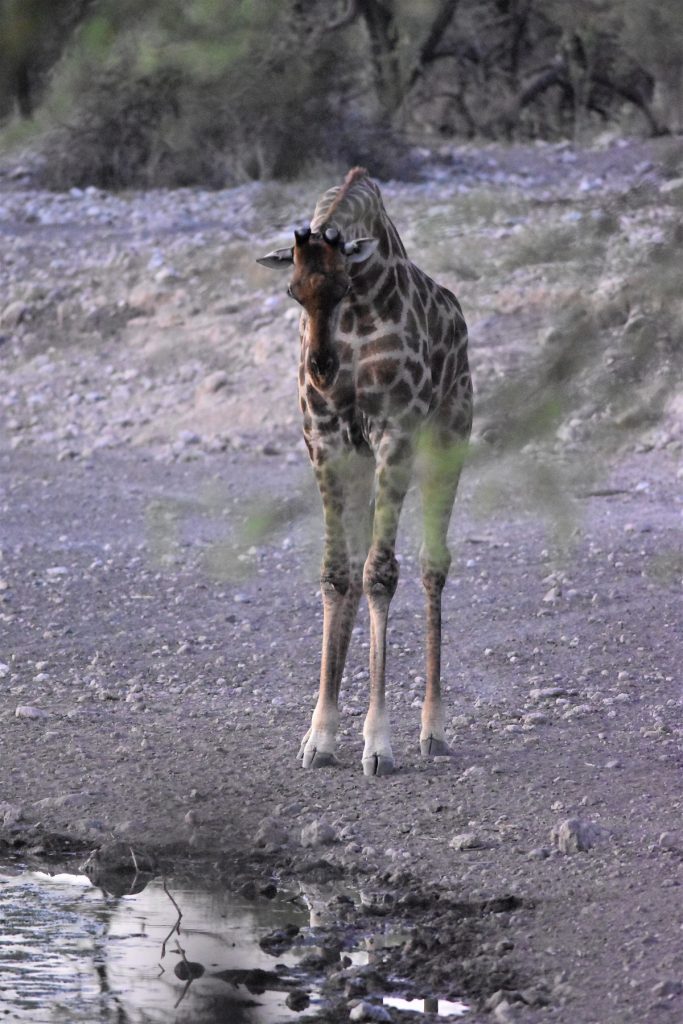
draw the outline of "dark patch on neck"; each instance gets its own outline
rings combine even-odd
[[[358,294],[364,294],[370,291],[377,284],[385,270],[384,266],[378,257],[373,256],[365,263],[360,265],[358,270],[352,273],[352,279],[354,291]]]
[[[393,267],[389,267],[386,271],[385,277],[374,299],[374,305],[382,317],[394,293],[396,285],[396,279],[395,272]]]

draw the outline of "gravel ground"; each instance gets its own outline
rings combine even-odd
[[[319,513],[293,410],[295,318],[249,262],[290,223],[307,190],[252,186],[229,193],[115,196],[35,194],[15,169],[0,196],[4,284],[0,453],[0,806],[4,844],[37,843],[56,832],[86,849],[115,836],[202,868],[302,876],[322,857],[328,870],[400,892],[426,894],[401,966],[445,994],[466,988],[495,1019],[609,1024],[677,1019],[683,1013],[681,768],[683,764],[680,658],[681,425],[675,396],[656,423],[642,423],[619,449],[600,453],[584,440],[605,413],[582,405],[519,459],[476,456],[464,477],[451,532],[455,559],[445,601],[444,673],[455,757],[424,764],[417,749],[423,665],[415,496],[409,495],[401,537],[401,580],[392,610],[389,678],[398,772],[376,781],[361,776],[361,729],[367,689],[368,616],[359,617],[343,687],[340,768],[308,773],[294,759],[315,698],[321,612],[316,576],[320,550]],[[569,197],[600,191],[602,206],[644,176],[658,195],[657,154],[615,146],[603,152],[471,151],[423,185],[387,187],[395,218],[411,239],[465,181],[502,193],[540,200],[561,219]],[[548,330],[547,310],[576,268],[552,263],[514,271],[521,298],[515,308],[481,272],[488,248],[517,242],[515,235],[495,240],[496,207],[479,215],[475,271],[454,263],[446,274],[475,323],[473,361],[482,402]],[[505,898],[466,956],[459,952],[447,907]],[[508,485],[523,463],[523,481],[552,475],[553,499],[543,509]],[[641,236],[666,230],[676,211],[654,203],[639,215]],[[522,230],[532,230],[536,214],[528,204]]]

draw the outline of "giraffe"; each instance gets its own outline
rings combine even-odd
[[[386,638],[389,607],[400,576],[395,547],[402,504],[415,469],[421,493],[424,534],[420,552],[421,577],[426,599],[426,689],[421,715],[420,750],[423,757],[448,754],[441,694],[441,597],[450,565],[447,532],[472,419],[472,388],[467,356],[467,330],[459,301],[411,262],[383,203],[380,189],[363,167],[350,169],[342,185],[327,190],[318,201],[310,224],[295,230],[294,246],[273,251],[257,261],[264,266],[290,270],[289,295],[301,305],[299,387],[304,436],[323,503],[324,545],[321,572],[323,627],[319,696],[298,755],[306,768],[337,764],[338,696],[350,639],[362,593],[367,597],[370,619],[370,697],[364,728],[363,774],[387,775],[395,768],[385,693]]]

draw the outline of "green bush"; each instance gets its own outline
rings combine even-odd
[[[130,187],[172,187],[199,184],[218,188],[252,179],[291,179],[315,165],[367,163],[378,176],[396,176],[408,168],[406,152],[388,127],[377,126],[362,105],[347,101],[347,91],[358,69],[343,57],[337,37],[323,37],[300,61],[293,57],[301,48],[287,38],[292,25],[286,5],[241,3],[231,4],[217,2],[178,7],[176,21],[169,19],[168,5],[155,3],[143,14],[121,21],[121,8],[114,4],[109,19],[102,12],[85,23],[57,69],[50,102],[57,116],[44,144],[43,185],[58,189],[91,184],[110,189]],[[264,12],[270,12],[271,23],[265,31]]]

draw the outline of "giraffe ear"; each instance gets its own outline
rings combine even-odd
[[[343,244],[343,251],[349,261],[353,263],[360,263],[366,261],[376,250],[379,244],[377,239],[367,237],[350,241]]]
[[[291,247],[275,250],[260,258],[257,258],[256,262],[266,267],[273,269],[285,269],[293,263],[293,249]]]

